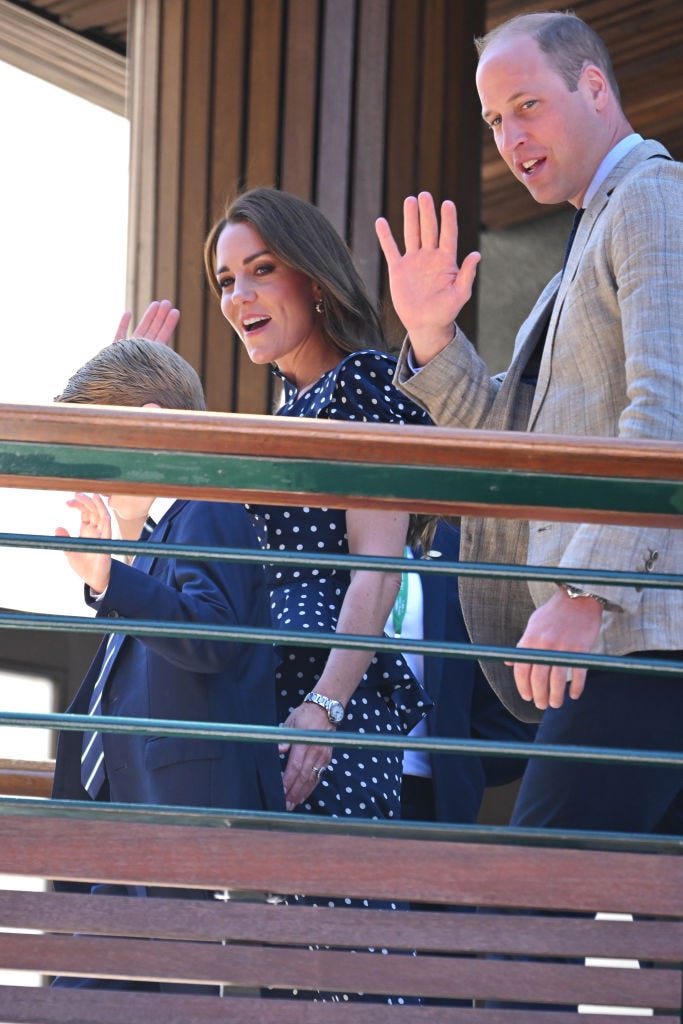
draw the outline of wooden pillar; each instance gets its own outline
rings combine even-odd
[[[388,304],[382,259],[374,234],[374,217],[384,212],[400,235],[402,197],[424,188],[459,204],[463,251],[476,246],[479,218],[479,116],[474,85],[473,35],[482,30],[482,5],[450,0],[131,0],[130,41],[132,148],[129,302],[137,315],[153,297],[167,297],[179,305],[182,315],[176,347],[202,373],[210,409],[268,413],[272,399],[268,369],[252,366],[222,316],[202,277],[202,242],[228,196],[241,187],[265,184],[284,188],[316,203],[350,244],[370,291]],[[400,332],[390,313],[386,319],[394,341]]]

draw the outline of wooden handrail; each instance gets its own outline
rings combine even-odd
[[[683,508],[683,448],[679,443],[566,437],[531,434],[219,414],[65,405],[46,406],[0,405],[0,486],[32,488],[119,490],[149,492],[149,470],[153,467],[156,494],[297,504],[307,501],[339,507],[406,508],[415,511],[588,521],[680,525]],[[173,479],[163,458],[173,456],[183,464],[182,484]],[[381,466],[391,467],[390,475],[376,472]]]
[[[140,410],[116,407],[57,404],[53,406],[0,404],[0,441],[32,441],[125,448],[293,458],[345,462],[370,462],[394,465],[421,465],[549,472],[576,475],[683,480],[683,448],[680,443],[644,440],[636,442],[613,439],[372,423],[359,423],[223,413],[191,412],[158,409]]]
[[[53,760],[40,761],[9,759],[1,758],[0,763],[0,795],[6,795],[24,797],[51,797],[55,761]]]

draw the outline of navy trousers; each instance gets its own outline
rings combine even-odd
[[[683,834],[683,769],[672,767],[628,766],[531,758],[525,772],[511,820],[512,826],[639,832],[653,834]],[[589,670],[583,695],[576,701],[566,698],[561,708],[545,710],[535,742],[614,748],[648,749],[677,752],[683,751],[683,675],[666,677],[651,673],[632,673]],[[652,655],[643,653],[639,657],[683,660],[680,652],[658,652]]]

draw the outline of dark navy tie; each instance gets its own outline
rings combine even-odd
[[[564,273],[575,237],[582,217],[584,212],[584,208],[580,208],[575,211],[572,227],[567,242],[562,269],[562,273]]]

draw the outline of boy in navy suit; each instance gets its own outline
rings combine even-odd
[[[114,634],[104,639],[69,710],[74,713],[264,725],[276,725],[273,646],[221,639],[215,640]],[[276,745],[252,742],[66,731],[59,736],[53,797],[234,809],[284,810],[284,797]],[[136,556],[129,565],[104,553],[67,552],[70,567],[84,580],[86,602],[96,609],[97,617],[157,620],[171,623],[270,628],[269,600],[263,567],[200,559]],[[132,339],[107,346],[74,375],[56,401],[130,406],[205,409],[204,396],[198,376],[189,364],[165,345]],[[195,546],[259,548],[258,538],[246,510],[238,504],[117,495],[109,497],[109,508],[116,514],[124,540],[141,538],[151,543],[179,543]],[[81,513],[80,537],[111,538],[110,512],[100,495],[76,494],[69,504]],[[85,984],[81,979],[59,979],[58,984]],[[58,527],[57,536],[68,536],[66,529]]]

